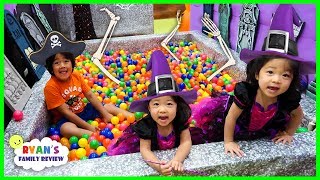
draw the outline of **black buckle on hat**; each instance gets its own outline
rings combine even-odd
[[[150,96],[157,94],[160,94],[168,92],[177,92],[178,90],[178,88],[176,84],[172,75],[170,74],[163,74],[165,75],[161,75],[155,76],[155,82],[150,84],[148,87],[147,95]]]
[[[268,50],[272,51],[276,51],[282,53],[288,54],[296,56],[298,55],[296,44],[296,42],[289,39],[289,32],[280,30],[270,30],[265,40],[263,49],[266,51]]]
[[[288,53],[289,39],[289,32],[278,30],[270,30],[268,34],[266,43],[265,50],[277,51],[278,52],[287,54]]]

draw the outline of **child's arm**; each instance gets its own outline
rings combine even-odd
[[[151,140],[147,140],[140,138],[140,152],[143,158],[143,159],[155,162],[160,162],[153,152],[151,150]],[[162,165],[157,164],[149,162],[147,162],[151,167],[163,175],[171,175],[172,173],[172,168],[170,163],[169,163]],[[165,163],[164,161],[163,163]]]
[[[86,91],[88,92],[84,93],[85,96],[95,109],[100,112],[100,113],[102,117],[105,121],[106,122],[110,122],[110,121],[112,117],[112,115],[108,113],[106,109],[103,106],[96,96],[90,91]]]
[[[181,132],[180,139],[180,144],[173,159],[171,161],[171,165],[173,169],[173,170],[178,171],[183,171],[183,162],[190,152],[191,146],[192,146],[191,137],[189,129],[189,127]]]
[[[239,155],[237,156],[241,157],[245,154],[244,153],[240,148],[240,146],[236,143],[234,141],[234,132],[237,118],[239,117],[243,110],[238,107],[235,103],[232,103],[225,120],[224,133],[224,141],[225,151],[226,155],[229,151],[230,152],[232,157],[235,155],[233,154]]]
[[[95,127],[93,126],[92,126],[85,121],[80,118],[79,116],[74,113],[69,109],[67,104],[64,103],[56,108],[56,110],[60,112],[63,116],[64,117],[68,119],[68,120],[72,122],[79,127],[85,129],[89,130],[93,132],[95,131]]]
[[[292,111],[291,111],[290,115],[291,119],[288,124],[285,131],[284,132],[280,132],[274,139],[273,137],[273,141],[276,143],[282,142],[284,144],[288,142],[289,143],[291,143],[293,139],[293,136],[296,130],[299,126],[301,123],[303,116],[303,112],[301,106],[297,106],[299,107]]]

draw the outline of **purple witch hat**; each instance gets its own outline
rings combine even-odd
[[[162,51],[157,50],[152,53],[151,57],[147,66],[147,71],[152,69],[152,73],[151,82],[149,86],[148,85],[147,96],[148,97],[132,102],[130,106],[130,110],[136,112],[144,112],[148,113],[148,104],[150,100],[158,97],[165,96],[179,96],[184,99],[186,103],[190,104],[197,98],[197,94],[195,90],[187,91],[180,91],[172,75],[167,61]]]
[[[272,21],[268,35],[265,39],[264,44],[261,51],[251,50],[247,49],[243,49],[240,54],[240,59],[247,63],[256,58],[260,56],[265,55],[277,56],[297,61],[301,63],[300,70],[301,74],[315,74],[315,62],[310,60],[305,60],[299,57],[298,54],[297,44],[294,35],[293,28],[293,24],[300,25],[299,19],[292,5],[285,4],[281,4],[277,9],[272,20]]]

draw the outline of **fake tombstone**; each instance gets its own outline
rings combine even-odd
[[[12,111],[19,110],[23,110],[24,107],[28,100],[31,95],[32,91],[31,90],[27,84],[20,75],[15,69],[5,55],[4,57],[5,67],[4,78],[5,90],[4,88],[5,101],[6,103]]]
[[[237,52],[239,52],[243,49],[246,48],[252,50],[253,50],[254,47],[255,33],[258,21],[259,14],[259,10],[257,5],[253,4],[244,4],[242,7],[242,11],[240,16],[239,27],[237,45]]]
[[[22,12],[20,18],[24,25],[28,30],[30,34],[39,46],[40,47],[42,47],[44,42],[45,38],[43,34],[38,26],[32,17],[28,14],[24,12]]]
[[[20,25],[19,23],[10,11],[6,10],[5,11],[5,24],[10,34],[11,38],[13,38],[19,49],[21,54],[23,55],[23,60],[26,62],[28,69],[31,69],[31,72],[37,80],[40,80],[45,70],[45,68],[41,65],[36,64],[32,62],[31,61],[28,57],[28,56],[32,51],[33,53],[33,48],[26,35],[24,30]]]

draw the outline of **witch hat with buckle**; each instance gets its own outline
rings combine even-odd
[[[264,44],[261,51],[245,49],[242,50],[240,54],[240,59],[247,63],[256,58],[260,56],[266,55],[277,56],[297,61],[301,64],[300,67],[300,74],[315,74],[315,62],[311,60],[306,60],[298,56],[298,52],[296,40],[294,39],[293,24],[299,25],[299,18],[296,13],[292,5],[286,4],[281,4],[277,9],[272,20],[272,21],[268,35],[265,39]]]
[[[189,104],[195,101],[197,97],[197,94],[195,90],[187,91],[180,91],[176,83],[169,67],[169,65],[162,51],[158,50],[152,53],[151,57],[147,66],[147,70],[153,69],[152,70],[151,84],[148,87],[147,93],[147,97],[136,101],[133,101],[130,106],[130,110],[136,112],[144,112],[148,113],[148,104],[150,100],[158,97],[165,96],[180,96],[185,102]]]

